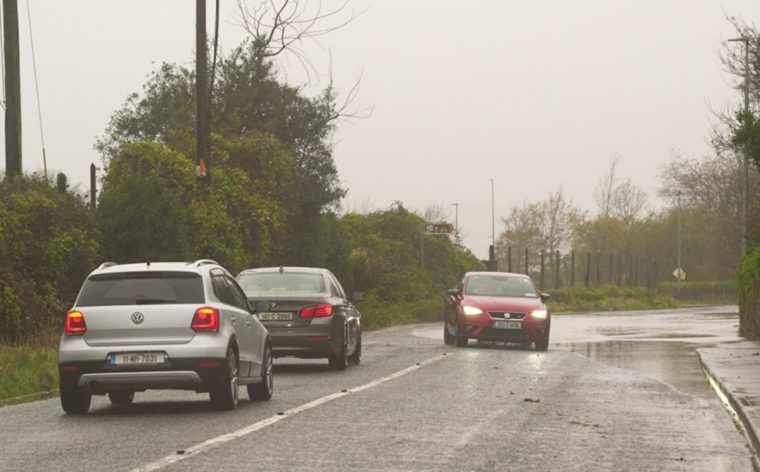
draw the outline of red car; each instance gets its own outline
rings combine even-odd
[[[528,347],[533,342],[537,350],[544,351],[548,349],[551,319],[550,314],[544,302],[550,296],[539,291],[531,279],[527,275],[499,272],[470,272],[465,274],[457,288],[448,291],[449,297],[445,305],[444,320],[444,340],[447,345],[466,346],[470,338],[486,341],[513,342]]]

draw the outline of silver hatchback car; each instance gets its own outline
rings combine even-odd
[[[105,262],[85,280],[74,306],[68,313],[59,351],[60,395],[62,407],[67,413],[80,414],[88,411],[92,395],[107,395],[114,404],[130,404],[135,393],[149,389],[183,389],[209,393],[211,401],[217,409],[231,410],[238,406],[238,385],[246,385],[250,399],[269,400],[273,394],[272,350],[268,331],[251,311],[245,295],[229,272],[214,261],[200,260],[190,263],[145,263],[120,265]]]

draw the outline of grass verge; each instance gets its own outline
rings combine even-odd
[[[58,357],[57,348],[51,347],[25,346],[13,347],[0,346],[0,406],[34,400],[52,395],[50,392],[58,389],[58,374],[57,363]]]

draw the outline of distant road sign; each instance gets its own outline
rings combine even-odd
[[[683,269],[679,268],[678,267],[675,271],[674,269],[673,275],[676,279],[682,281],[686,280],[686,273]]]
[[[444,223],[426,223],[424,230],[425,234],[449,234],[453,233],[454,229],[452,224]]]

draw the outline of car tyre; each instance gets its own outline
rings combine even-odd
[[[540,341],[535,341],[535,346],[537,351],[547,351],[548,349],[549,341],[548,337]]]
[[[362,345],[362,341],[361,334],[359,334],[357,344],[353,352],[349,358],[349,362],[355,365],[359,365],[361,361]]]
[[[59,386],[60,398],[61,404],[64,411],[69,414],[85,414],[89,410],[92,395],[84,389],[77,386],[76,383],[68,380],[61,379]]]
[[[228,349],[226,359],[226,372],[223,381],[218,385],[214,385],[209,392],[211,401],[214,407],[219,410],[233,410],[237,408],[239,396],[238,387],[239,363],[234,349],[231,345]]]
[[[249,398],[253,401],[266,401],[271,399],[273,395],[273,358],[271,346],[267,343],[262,364],[262,382],[247,385],[247,390]]]
[[[113,404],[120,405],[127,405],[131,404],[134,400],[134,392],[121,391],[117,392],[109,392],[108,395],[109,399]]]
[[[456,347],[466,347],[468,344],[468,338],[465,334],[465,336],[460,336],[459,333],[459,327],[458,320],[457,320],[455,336],[455,343]]]
[[[341,371],[346,369],[348,365],[347,346],[347,333],[344,329],[344,337],[343,342],[340,353],[337,355],[328,357],[328,361],[329,365],[332,369]]]
[[[448,327],[446,319],[444,319],[443,328],[443,337],[445,345],[454,345],[455,341],[455,337],[450,334],[448,330]]]

